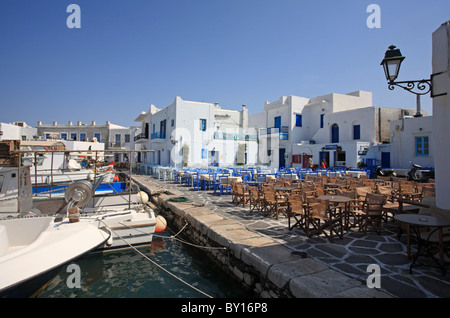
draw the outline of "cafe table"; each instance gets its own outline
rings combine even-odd
[[[417,253],[413,256],[413,261],[410,267],[410,272],[412,275],[412,269],[416,264],[417,260],[421,253],[422,243],[424,243],[424,251],[428,256],[432,258],[434,262],[438,264],[444,276],[445,274],[444,247],[443,236],[444,228],[450,227],[450,219],[420,214],[399,214],[394,216],[394,219],[399,222],[405,223],[408,227],[408,239],[407,243],[408,247],[408,258],[410,255],[410,228],[412,228],[417,240],[418,247],[417,248]],[[431,239],[436,232],[438,233],[439,255],[439,260],[436,259],[430,248]],[[430,232],[422,232],[423,228],[431,228]]]
[[[335,195],[322,195],[324,196],[319,196],[317,199],[321,201],[328,201],[332,203],[347,203],[351,201],[351,198],[345,196]]]

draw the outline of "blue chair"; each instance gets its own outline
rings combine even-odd
[[[196,174],[193,174],[192,179],[192,185],[194,188],[194,190],[200,190],[201,182],[200,175],[198,171]]]
[[[225,191],[225,195],[230,194],[231,194],[232,190],[232,188],[231,184],[228,183],[228,176],[220,176],[219,179],[220,197]]]

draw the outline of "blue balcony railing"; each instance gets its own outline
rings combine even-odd
[[[260,135],[263,136],[275,134],[279,134],[279,139],[282,140],[288,140],[289,138],[289,127],[287,126],[281,126],[280,128],[276,127],[264,128],[260,129]]]
[[[151,134],[151,139],[165,139],[166,137],[166,133],[164,132],[156,132]]]
[[[258,140],[258,136],[255,134],[251,134],[231,133],[225,133],[217,131],[215,131],[214,135],[214,139],[231,140],[251,141],[256,141]]]

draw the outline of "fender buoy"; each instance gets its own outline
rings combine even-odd
[[[113,179],[114,182],[118,182],[119,180],[119,176],[117,175],[115,175]]]
[[[156,220],[155,233],[159,233],[164,231],[165,230],[167,225],[167,220],[166,222],[165,218],[160,215],[159,214],[156,218]]]
[[[137,195],[137,203],[144,204],[146,204],[149,200],[147,193],[143,191],[140,191]]]

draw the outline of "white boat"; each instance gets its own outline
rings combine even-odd
[[[63,141],[21,141],[21,148],[24,154],[21,160],[23,165],[34,166],[31,170],[31,180],[32,184],[41,186],[66,184],[81,180],[88,180],[93,181],[102,176],[106,176],[103,180],[104,183],[112,182],[114,177],[113,168],[111,165],[93,167],[99,162],[93,163],[94,160],[102,161],[108,156],[102,153],[99,156],[97,151],[90,151],[85,149],[79,150],[74,150],[73,147],[88,147],[97,146],[99,151],[103,150],[102,144],[98,143],[83,142]],[[73,145],[77,142],[77,146]]]
[[[64,214],[60,215],[61,219],[67,221],[69,220],[95,224],[99,227],[106,226],[111,232],[113,238],[98,249],[103,251],[120,248],[126,248],[137,245],[151,243],[154,232],[159,232],[165,230],[165,219],[160,216],[156,216],[153,210],[147,205],[148,197],[145,192],[140,192],[95,196],[92,195],[92,188],[88,182],[84,181],[79,181],[69,186],[66,191],[65,195],[65,199],[68,203]]]
[[[5,216],[14,217],[20,214],[26,214],[32,211],[32,200],[31,195],[32,191],[30,177],[30,171],[28,167],[21,167],[19,170],[18,167],[0,166],[0,217]]]
[[[69,262],[96,248],[105,244],[111,236],[111,232],[104,227],[100,228],[95,224],[80,222],[76,223],[62,222],[55,222],[55,217],[31,217],[0,220],[0,297],[29,297],[53,276],[56,271]]]

